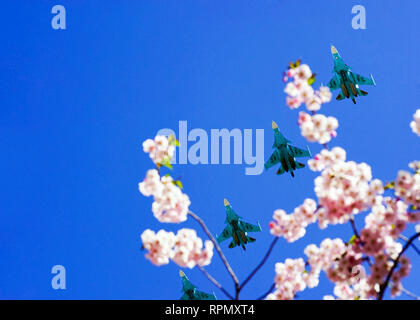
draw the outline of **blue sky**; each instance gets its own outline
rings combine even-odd
[[[374,76],[378,87],[368,89],[370,95],[358,99],[357,106],[348,100],[328,103],[321,112],[339,119],[338,137],[329,145],[345,147],[349,159],[370,164],[375,178],[390,180],[411,161],[419,158],[420,141],[408,127],[420,99],[419,66],[419,4],[413,1],[367,1],[211,0],[129,1],[10,1],[3,1],[0,16],[2,47],[0,54],[0,137],[2,182],[0,196],[0,298],[39,299],[179,299],[181,287],[177,264],[156,267],[144,258],[139,236],[146,229],[175,231],[183,227],[196,228],[201,238],[206,236],[191,219],[181,225],[161,224],[151,214],[151,199],[141,196],[136,187],[153,163],[141,149],[141,143],[162,128],[178,129],[178,121],[187,119],[189,128],[265,129],[265,156],[269,156],[272,143],[271,121],[276,120],[282,132],[299,147],[307,144],[296,125],[297,113],[286,108],[281,74],[289,61],[301,58],[319,75],[315,85],[326,84],[332,76],[331,43],[336,46],[345,62],[357,73]],[[191,209],[200,215],[215,234],[224,228],[223,198],[228,198],[236,212],[251,222],[259,221],[264,230],[246,252],[228,249],[225,242],[222,247],[238,277],[243,280],[263,256],[272,239],[267,227],[275,209],[282,208],[290,212],[307,197],[314,197],[313,180],[317,175],[307,169],[298,171],[294,179],[287,175],[276,176],[272,170],[255,177],[244,175],[245,165],[176,165],[174,176],[181,175],[185,190],[192,200]],[[303,256],[303,248],[310,243],[317,244],[326,237],[350,238],[350,225],[332,226],[323,231],[311,225],[306,237],[292,244],[281,239],[265,267],[245,288],[241,296],[252,300],[268,289],[274,277],[274,262]],[[58,31],[51,28],[51,8],[56,4],[63,4],[67,11],[67,30]],[[65,265],[67,273],[67,290],[51,289],[51,267],[57,264]],[[352,30],[351,7],[362,3],[367,9],[367,30]],[[207,270],[230,290],[233,284],[216,255]],[[413,292],[420,287],[420,258],[409,251],[414,267],[409,279],[402,283]],[[322,275],[320,287],[300,293],[300,299],[317,299],[331,292],[332,284]],[[185,271],[191,280],[204,291],[214,291],[221,299],[223,295],[195,269]],[[309,144],[313,154],[321,149],[317,144]],[[355,222],[361,227],[365,215],[361,213]]]

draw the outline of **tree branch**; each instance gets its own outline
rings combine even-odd
[[[354,218],[353,215],[350,219],[350,222],[355,236],[359,239],[360,239],[360,234],[358,232],[357,228],[355,224]]]
[[[276,285],[275,284],[274,282],[266,293],[262,295],[258,298],[255,300],[261,300],[263,299],[271,293],[274,289]]]
[[[209,280],[224,293],[229,299],[234,300],[233,296],[228,293],[219,282],[208,273],[203,267],[198,265],[198,267],[200,270],[208,279]]]
[[[420,297],[411,292],[407,290],[403,287],[402,286],[402,290],[401,288],[402,292],[403,292],[407,295],[411,297],[416,300],[420,300]]]
[[[243,288],[249,280],[253,279],[252,278],[263,265],[264,265],[272,251],[275,245],[279,238],[277,237],[275,237],[275,238],[270,245],[268,250],[261,262],[257,265],[257,266],[243,282],[239,287],[239,291],[243,289]]]
[[[416,253],[420,255],[420,249],[413,243],[411,243],[412,248],[416,251]],[[399,238],[404,241],[407,242],[409,240],[406,236],[402,235],[400,235]]]
[[[200,224],[206,234],[213,243],[215,247],[227,270],[231,276],[235,284],[235,288],[236,292],[238,292],[239,286],[239,282],[235,274],[223,253],[218,243],[209,230],[202,219],[192,211],[188,211],[188,214]]]
[[[412,242],[420,236],[420,232],[417,233],[410,237],[397,257],[394,261],[394,262],[386,278],[385,282],[381,285],[380,292],[379,292],[377,300],[383,300],[383,297],[390,280],[394,271],[398,264],[400,259],[403,254],[410,246]]]

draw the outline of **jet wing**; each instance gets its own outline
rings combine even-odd
[[[340,81],[341,83],[340,79],[336,73],[332,79],[331,79],[327,85],[331,90],[335,90],[339,88],[340,86]]]
[[[310,154],[309,149],[305,150],[295,147],[289,145],[290,150],[293,152],[293,156],[296,157],[311,157],[311,152]]]
[[[216,298],[214,294],[210,294],[197,290],[194,293],[196,298],[199,300],[216,300]]]
[[[264,165],[267,170],[269,168],[280,162],[280,160],[278,156],[277,157],[277,152],[275,151],[270,157]]]
[[[187,293],[185,293],[181,296],[180,300],[190,300],[189,295],[188,297]]]
[[[251,224],[243,221],[241,221],[241,225],[244,229],[245,232],[259,232],[261,231],[261,227],[256,225]]]
[[[367,78],[355,73],[351,72],[352,79],[355,84],[368,85],[376,85],[374,81],[372,75],[371,78]]]
[[[219,243],[231,237],[232,237],[233,233],[231,225],[227,225],[223,231],[220,236],[217,237],[217,240]]]

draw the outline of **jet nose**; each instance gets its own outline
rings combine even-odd
[[[224,199],[224,205],[226,206],[230,205],[229,201],[226,199]]]
[[[272,129],[274,129],[278,128],[278,124],[277,126],[276,122],[272,121]]]
[[[336,48],[332,45],[331,46],[331,53],[334,54],[338,54],[338,52]]]

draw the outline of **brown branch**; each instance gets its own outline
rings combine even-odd
[[[420,249],[413,243],[411,243],[412,248],[416,251],[416,253],[420,255]],[[406,242],[409,240],[406,236],[402,235],[400,235],[399,238]]]
[[[354,217],[351,217],[350,219],[350,223],[352,227],[354,234],[359,240],[360,238],[360,234],[358,232],[357,228],[355,224]]]
[[[188,211],[188,214],[200,224],[204,231],[207,235],[214,245],[219,255],[227,270],[231,276],[233,280],[235,285],[235,289],[238,295],[239,283],[239,281],[223,253],[218,243],[207,227],[202,219],[192,211]]]
[[[203,267],[198,265],[199,270],[217,287],[230,299],[232,300],[234,299],[233,296],[228,293],[219,282],[208,273]]]
[[[267,252],[260,263],[257,266],[243,282],[239,287],[239,291],[243,289],[247,282],[249,282],[252,278],[257,272],[265,263],[270,255],[275,245],[279,238],[277,237],[276,236],[270,245],[269,248]]]
[[[403,286],[402,289],[401,287],[402,292],[416,300],[420,300],[420,297],[404,288]]]
[[[394,261],[392,266],[388,274],[387,275],[385,282],[381,285],[377,300],[383,300],[383,297],[390,280],[392,276],[394,271],[398,265],[400,259],[403,254],[410,246],[412,242],[420,236],[420,232],[417,233],[410,237],[397,257]]]
[[[258,298],[255,300],[261,300],[263,299],[271,293],[274,289],[276,285],[275,284],[274,282],[266,293],[262,295]]]

